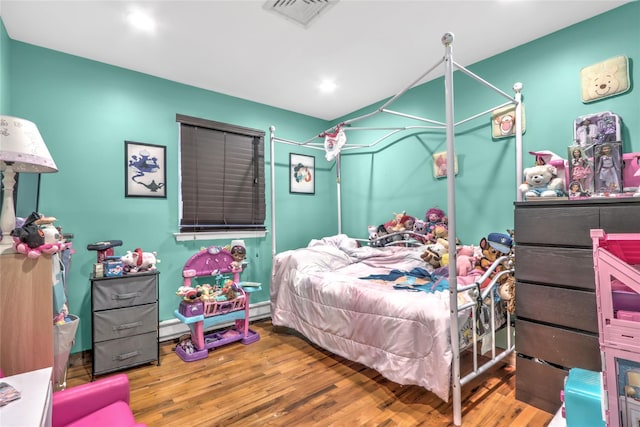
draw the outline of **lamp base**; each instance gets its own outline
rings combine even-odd
[[[0,255],[11,254],[17,253],[19,252],[15,250],[14,245],[13,237],[9,235],[5,236],[4,235],[2,241],[0,241]],[[5,242],[5,238],[7,242],[6,244]]]
[[[10,233],[15,227],[16,221],[13,195],[15,182],[15,173],[11,164],[5,164],[2,183],[3,187],[2,210],[0,216],[0,229],[2,233],[2,239],[0,242],[0,254],[11,253],[16,253],[13,247],[14,240]]]

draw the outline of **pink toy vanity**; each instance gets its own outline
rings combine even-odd
[[[183,286],[191,288],[194,278],[206,277],[215,282],[221,281],[223,276],[233,275],[231,280],[238,286],[234,298],[229,298],[219,295],[206,300],[198,299],[191,301],[182,301],[178,309],[174,310],[174,316],[189,326],[191,333],[191,339],[179,343],[174,352],[182,359],[188,362],[206,358],[210,349],[238,341],[244,344],[250,344],[259,340],[259,334],[249,328],[249,294],[262,289],[259,283],[240,281],[241,265],[235,262],[233,256],[225,247],[211,246],[200,251],[188,259],[183,269]],[[216,325],[223,325],[234,321],[234,325],[226,329],[207,333],[206,330]]]

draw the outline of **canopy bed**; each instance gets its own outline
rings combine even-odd
[[[449,245],[449,271],[447,277],[436,277],[427,270],[425,282],[417,282],[411,274],[401,274],[424,265],[418,253],[420,246],[404,245],[383,248],[359,247],[356,240],[342,234],[342,207],[340,201],[340,154],[345,151],[371,148],[394,135],[422,129],[436,129],[446,134],[447,158],[454,159],[455,126],[487,115],[499,108],[514,106],[516,118],[522,117],[521,83],[514,84],[515,97],[509,95],[454,61],[452,54],[453,33],[445,33],[442,38],[445,52],[443,58],[417,79],[373,112],[347,120],[303,142],[277,137],[272,125],[270,139],[270,153],[273,164],[276,142],[325,151],[325,158],[336,161],[338,214],[338,234],[313,241],[305,248],[278,253],[276,243],[276,184],[274,167],[271,168],[271,228],[273,259],[271,286],[271,312],[273,325],[295,329],[316,344],[332,352],[375,369],[388,379],[399,383],[421,385],[447,401],[451,389],[454,425],[461,425],[461,386],[478,376],[513,352],[510,324],[507,318],[507,349],[497,354],[495,348],[496,312],[492,295],[497,282],[511,270],[501,269],[508,257],[501,257],[473,284],[460,285],[456,273],[456,244]],[[446,123],[388,109],[390,105],[439,66],[444,66]],[[453,80],[454,68],[498,93],[506,102],[454,123]],[[490,306],[484,313],[490,313],[490,334],[484,337],[490,341],[491,360],[479,367],[477,345],[473,344],[473,371],[461,378],[459,349],[470,342],[475,343],[479,336],[475,327],[465,329],[463,323],[476,325],[488,300]],[[389,114],[417,121],[418,125],[395,127],[357,127],[352,124],[378,114]],[[456,237],[456,218],[455,171],[451,166],[447,171],[448,234]],[[522,119],[515,121],[516,173],[514,189],[517,201],[522,199],[517,187],[522,175]],[[368,130],[387,131],[370,144],[345,144],[345,133]],[[465,341],[460,333],[473,335]],[[384,277],[395,270],[396,276]],[[398,291],[404,287],[410,292]]]

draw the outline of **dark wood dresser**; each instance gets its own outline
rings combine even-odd
[[[515,202],[515,237],[516,317],[516,398],[550,413],[555,413],[561,405],[560,394],[569,369],[575,367],[601,372],[601,360],[598,342],[598,328],[592,246],[590,230],[599,228],[608,233],[640,232],[640,198],[619,198],[615,199],[533,201]]]

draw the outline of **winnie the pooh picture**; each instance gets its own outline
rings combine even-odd
[[[581,77],[582,103],[592,102],[604,98],[623,93],[629,90],[630,86],[630,81],[628,71],[628,59],[624,56],[617,56],[584,68],[580,72]]]

